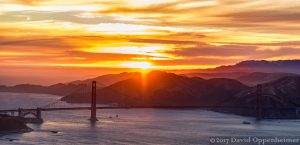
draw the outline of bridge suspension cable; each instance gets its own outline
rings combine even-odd
[[[41,108],[48,108],[63,107],[67,107],[71,105],[70,103],[67,103],[67,101],[62,101],[62,97],[60,98],[48,103],[38,107]],[[85,98],[90,97],[88,96],[89,94],[89,90],[90,88],[88,84],[86,84],[83,88],[79,88],[69,94],[73,94],[77,93],[81,95],[81,96]],[[64,95],[63,97],[65,97]]]

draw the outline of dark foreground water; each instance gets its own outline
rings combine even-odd
[[[44,123],[40,125],[27,124],[36,131],[28,133],[5,135],[0,137],[0,144],[77,144],[202,144],[204,145],[209,144],[209,138],[215,136],[291,136],[300,135],[300,121],[296,120],[265,120],[257,123],[254,118],[243,117],[229,114],[225,114],[202,110],[179,110],[157,109],[121,109],[119,110],[98,110],[97,114],[99,121],[95,124],[91,124],[88,119],[90,114],[90,111],[71,111],[43,112]],[[20,107],[25,108],[29,108],[33,106],[39,106],[58,99],[59,96],[35,94],[11,93],[0,93],[0,109],[7,109]],[[252,124],[243,124],[242,121],[248,121]],[[58,131],[58,133],[53,133],[50,131]]]

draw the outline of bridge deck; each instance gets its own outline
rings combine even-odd
[[[230,106],[107,106],[103,107],[95,107],[98,109],[144,109],[148,108],[159,109],[255,109],[255,107],[248,107]],[[91,107],[64,107],[62,108],[40,108],[41,111],[51,111],[68,110],[91,110]],[[0,110],[0,114],[2,112],[16,112],[19,110],[17,109],[7,109],[5,110]],[[288,107],[282,108],[268,107],[263,108],[266,109],[294,109],[296,108]],[[32,111],[36,110],[36,108],[22,109],[24,111]]]

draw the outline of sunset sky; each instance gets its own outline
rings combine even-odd
[[[124,71],[128,68],[132,68],[175,69],[213,68],[222,65],[233,64],[243,60],[256,59],[276,60],[281,59],[300,59],[300,1],[294,0],[283,0],[279,1],[267,0],[0,0],[0,80],[9,84],[24,83],[33,77],[40,78],[32,83],[39,83],[48,79],[42,79],[46,75],[53,79],[47,83],[58,82],[54,78],[68,80],[102,74],[114,71]],[[20,79],[13,77],[17,75]]]

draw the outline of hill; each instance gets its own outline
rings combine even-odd
[[[84,80],[79,80],[71,82],[69,83],[72,84],[91,84],[93,80],[94,81],[98,81],[97,82],[98,87],[100,85],[101,87],[108,86],[120,81],[132,78],[136,78],[139,77],[140,73],[136,72],[122,72],[124,73],[114,74],[110,74],[99,76],[97,77]]]
[[[140,76],[140,73],[136,72],[122,72],[124,73],[116,74],[110,74],[101,76],[94,78],[83,80],[79,80],[67,83],[60,83],[48,86],[35,85],[31,84],[23,84],[12,86],[0,86],[0,92],[7,92],[28,93],[40,93],[57,95],[61,95],[63,96],[68,95],[75,92],[85,91],[85,89],[90,88],[91,88],[91,84],[93,80],[97,81],[97,87],[100,88],[110,85],[119,81],[120,81],[132,78],[136,78]]]
[[[300,77],[298,76],[291,76],[287,77],[284,77],[277,80],[266,83],[263,84],[263,94],[267,94],[269,96],[265,97],[267,98],[264,103],[264,106],[273,107],[300,107]],[[255,104],[256,94],[255,95],[256,87],[252,87],[252,88],[246,91],[244,91],[238,94],[236,99],[241,101],[239,102],[243,104],[243,105],[252,106]]]
[[[55,84],[50,86],[46,86],[27,84],[22,84],[14,86],[0,86],[0,92],[7,92],[26,93],[40,93],[47,94],[60,95],[62,96],[67,95],[73,92],[75,92],[79,90],[81,90],[87,87],[87,85],[83,84],[66,84],[58,83],[60,84]]]
[[[284,73],[293,73],[300,74],[300,60],[279,60],[275,61],[257,60],[250,60],[246,61],[243,61],[234,65],[225,66],[221,66],[211,70],[211,71],[224,72],[260,72],[273,73],[277,72]]]
[[[285,77],[290,76],[299,76],[298,74],[288,73],[267,73],[259,72],[256,72],[252,73],[238,77],[237,80],[238,80],[243,83],[249,86],[254,86],[258,84],[266,83],[272,81]]]
[[[294,118],[295,116],[298,112],[294,112],[300,107],[300,77],[298,76],[287,76],[274,81],[262,84],[263,88],[263,105],[265,112],[264,114],[270,118],[279,118],[277,117],[286,118]],[[243,91],[239,93],[233,98],[224,104],[236,106],[238,105],[241,106],[252,107],[256,106],[256,87],[252,87],[252,88]],[[280,110],[270,109],[266,109],[268,108],[276,108]],[[278,108],[285,108],[287,109],[281,109]]]
[[[229,79],[215,79],[205,80],[197,77],[191,78],[174,74],[173,73],[159,72],[150,72],[145,78],[141,77],[134,79],[128,79],[97,90],[97,98],[98,103],[116,103],[122,105],[176,105],[180,106],[187,105],[214,105],[219,104],[229,99],[242,90],[248,89],[248,87],[239,82],[235,80]],[[75,93],[68,95],[61,100],[74,103],[85,103],[90,101],[90,98],[85,98],[82,96],[87,96],[79,93]]]
[[[248,75],[250,73],[246,72],[227,72],[229,73],[225,72],[223,73],[221,72],[212,72],[208,73],[190,73],[182,74],[189,77],[198,77],[206,79],[219,78],[223,78],[236,79],[242,76]]]

